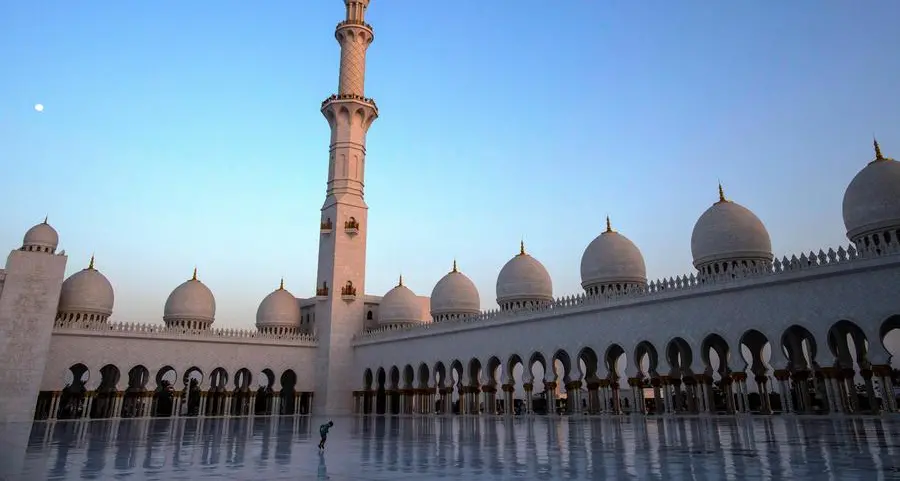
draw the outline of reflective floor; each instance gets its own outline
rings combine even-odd
[[[15,448],[15,427],[1,427],[0,480],[61,479],[115,479],[180,480],[215,478],[230,480],[317,479],[348,480],[417,479],[663,479],[667,480],[774,479],[859,480],[900,479],[900,418],[799,417],[689,418],[504,418],[500,417],[336,418],[325,453],[318,453],[318,427],[326,419],[301,417],[221,419],[154,419],[36,423],[30,428],[19,426],[23,447]]]

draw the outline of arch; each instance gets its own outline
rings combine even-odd
[[[217,367],[211,372],[210,377],[210,384],[209,391],[214,392],[219,392],[227,390],[228,375],[225,369],[221,367]]]
[[[546,376],[548,364],[544,356],[541,352],[534,352],[530,357],[526,371],[530,374],[532,374],[532,371],[535,364],[539,364],[542,368]]]
[[[276,414],[287,415],[292,415],[296,413],[296,392],[297,374],[291,369],[286,369],[282,374],[280,378],[280,383],[281,387],[279,395],[280,395],[280,402],[278,406],[279,412]]]
[[[739,341],[740,345],[746,347],[750,355],[751,359],[747,361],[751,371],[757,375],[765,375],[768,371],[766,363],[767,359],[764,358],[764,350],[766,346],[770,344],[768,337],[760,331],[753,329],[749,329],[742,334]],[[777,370],[785,366],[774,366]]]
[[[597,372],[599,365],[599,358],[594,350],[590,347],[584,347],[578,354],[579,361],[583,362],[585,367],[584,378],[585,382],[596,382],[599,378]]]
[[[372,389],[373,381],[373,374],[371,369],[367,368],[364,372],[363,379],[363,389],[368,391]]]
[[[711,375],[716,372],[723,377],[727,376],[731,372],[730,365],[730,348],[726,340],[720,335],[716,333],[711,333],[705,337],[701,344],[700,357],[705,367],[704,372]],[[713,368],[710,356],[710,351],[714,351],[719,360],[717,369]]]
[[[879,329],[879,334],[882,341],[891,331],[896,329],[900,329],[900,315],[892,315],[883,321]]]
[[[469,386],[477,387],[481,385],[481,377],[482,365],[479,359],[473,357],[468,364],[468,376]]]
[[[830,328],[827,335],[827,339],[828,347],[835,359],[834,367],[843,368],[854,368],[854,356],[860,369],[868,368],[869,364],[867,358],[867,345],[868,341],[866,335],[860,327],[854,323],[848,320],[841,320],[834,323]]]
[[[571,381],[572,365],[571,359],[567,351],[560,349],[553,354],[551,361],[551,372],[555,380],[561,378],[564,385],[569,383]],[[557,367],[557,361],[559,361],[563,371],[561,377]]]
[[[488,382],[487,386],[496,386],[498,374],[502,374],[502,363],[497,356],[492,356],[487,360],[486,377]]]
[[[259,372],[261,374],[258,378],[259,386],[269,389],[273,389],[275,382],[276,377],[274,372],[271,368],[266,368]]]
[[[518,354],[512,354],[508,359],[506,365],[506,371],[508,380],[507,382],[515,386],[514,370],[517,365],[521,365],[523,368],[523,375],[526,375],[527,367],[526,369],[525,364],[522,359]]]
[[[114,416],[114,409],[117,397],[117,387],[120,377],[120,371],[115,365],[107,364],[100,369],[101,380],[99,386],[96,391],[96,396],[91,408],[90,417],[95,419],[100,418],[108,418]]]
[[[373,312],[372,310],[368,310],[366,316],[366,320],[370,320],[369,321],[373,320]]]
[[[450,385],[455,387],[458,384],[462,384],[463,380],[464,370],[462,363],[458,360],[454,360],[450,366]],[[456,375],[454,378],[454,374]]]
[[[403,389],[412,389],[415,378],[414,368],[408,364],[403,367]]]
[[[231,415],[236,416],[243,416],[251,414],[251,406],[252,392],[251,388],[253,381],[253,377],[251,371],[247,368],[240,368],[235,373],[233,381],[233,386],[232,401],[230,411]]]
[[[376,387],[375,402],[375,414],[385,414],[387,407],[387,401],[386,382],[387,378],[386,373],[383,367],[379,367],[376,371],[375,376]]]
[[[430,374],[428,366],[424,362],[419,365],[417,378],[418,382],[418,389],[429,389]]]
[[[159,369],[155,377],[156,387],[153,396],[153,403],[151,407],[151,415],[161,417],[169,417],[173,414],[175,406],[175,384],[178,378],[177,373],[173,367],[168,365]]]
[[[399,389],[400,377],[400,372],[398,366],[392,366],[390,373],[390,387],[393,391]]]
[[[447,379],[447,370],[443,362],[439,361],[435,364],[434,369],[435,381],[438,388],[443,388]]]
[[[233,389],[238,392],[249,392],[253,380],[251,371],[247,368],[240,368],[235,374],[234,378]]]
[[[185,406],[182,415],[187,416],[197,416],[200,414],[201,394],[201,388],[204,378],[203,372],[198,367],[194,366],[186,370],[182,378],[185,388]]]
[[[149,371],[144,365],[137,365],[128,371],[128,385],[126,391],[133,392],[141,392],[145,391],[149,380]]]
[[[675,337],[667,343],[666,353],[666,357],[671,370],[669,375],[674,377],[689,376],[693,375],[691,369],[693,358],[692,349],[685,339],[681,337]]]
[[[802,326],[795,324],[784,330],[781,339],[782,348],[786,352],[791,371],[803,371],[812,369],[816,367],[817,344],[815,338],[809,330]]]
[[[605,366],[607,370],[607,378],[616,385],[619,377],[617,367],[618,360],[625,354],[625,350],[618,344],[612,344],[607,349],[605,353],[604,360]]]
[[[651,342],[645,340],[638,343],[635,348],[634,355],[634,359],[636,370],[642,378],[658,376],[658,353],[655,347]],[[648,361],[646,371],[643,367],[642,361],[646,357]]]
[[[80,363],[76,363],[67,369],[67,382],[61,393],[57,415],[57,419],[77,419],[83,417],[83,410],[86,406],[86,385],[90,378],[90,372],[86,365]]]

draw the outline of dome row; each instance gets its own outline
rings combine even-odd
[[[725,272],[738,267],[772,263],[773,256],[770,236],[762,221],[746,207],[727,199],[720,184],[718,200],[700,216],[692,231],[691,248],[694,265],[702,276]],[[900,241],[900,163],[883,155],[875,141],[875,158],[854,177],[844,194],[843,216],[848,238],[858,244]],[[645,263],[641,252],[633,242],[613,229],[607,217],[606,229],[587,246],[581,260],[581,285],[590,296],[613,290],[624,291],[643,288],[647,284]],[[496,285],[497,301],[502,310],[539,305],[553,300],[552,281],[547,270],[538,260],[527,254],[522,243],[519,253],[504,265],[498,276]],[[454,269],[437,283],[431,295],[432,316],[435,321],[474,314],[480,312],[480,300],[478,292],[471,280],[457,271],[455,263]],[[411,313],[414,294],[406,288],[409,307]],[[392,319],[382,316],[381,323],[391,323]]]
[[[748,209],[726,198],[720,184],[718,200],[701,215],[694,227],[691,239],[692,262],[702,275],[725,272],[736,267],[770,263],[773,257],[770,237],[764,225],[756,215]],[[900,242],[900,162],[884,156],[875,141],[875,157],[850,182],[843,199],[843,218],[848,238],[858,245]],[[582,285],[588,294],[599,294],[611,290],[624,291],[643,288],[647,283],[645,262],[638,247],[625,236],[613,230],[607,217],[606,229],[587,246],[580,261]],[[526,253],[523,242],[518,253],[500,269],[496,284],[497,302],[503,310],[540,305],[553,300],[552,281],[548,271],[538,260]],[[111,314],[114,300],[113,288],[105,276],[95,269],[93,256],[89,266],[66,279],[62,286],[59,307],[60,315],[104,320]],[[216,305],[212,291],[196,278],[196,268],[193,277],[176,288],[166,300],[163,319],[168,325],[207,329],[214,321]],[[437,321],[477,314],[480,310],[480,296],[473,282],[458,270],[455,261],[452,270],[437,282],[431,294],[431,316]],[[261,329],[299,329],[301,315],[297,299],[285,289],[281,286],[263,299],[257,312],[257,326]],[[379,324],[406,324],[422,322],[420,304],[415,294],[400,279],[400,283],[383,296],[379,309]],[[25,233],[22,251],[55,253],[59,240],[58,234],[45,220]]]

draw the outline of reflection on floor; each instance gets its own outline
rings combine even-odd
[[[260,418],[99,420],[33,424],[24,457],[8,479],[93,479],[124,478],[172,480],[220,477],[224,479],[431,479],[439,477],[470,479],[622,479],[818,479],[868,480],[900,477],[900,419],[884,417],[861,418],[745,417],[638,418],[626,417],[592,418],[547,417],[521,418],[448,416],[444,417],[400,417],[336,418],[323,455],[317,450],[319,425],[327,419],[302,417]]]

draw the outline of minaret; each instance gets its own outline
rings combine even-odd
[[[331,137],[326,197],[323,207],[318,267],[316,319],[315,327],[319,342],[314,397],[314,413],[319,414],[350,414],[352,410],[352,391],[360,388],[361,374],[352,371],[353,353],[351,345],[352,337],[364,328],[364,302],[367,220],[367,206],[364,200],[365,141],[367,131],[378,114],[375,102],[364,95],[365,62],[366,51],[374,38],[374,31],[363,19],[370,0],[345,0],[346,18],[336,26],[335,36],[341,49],[338,93],[323,101],[321,111],[331,127]]]

